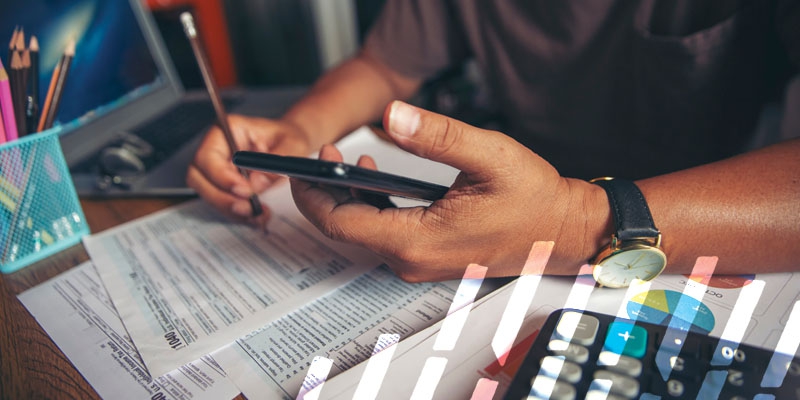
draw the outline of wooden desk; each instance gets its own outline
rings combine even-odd
[[[98,395],[58,348],[16,297],[20,293],[89,259],[83,245],[79,244],[53,256],[8,275],[0,275],[0,328],[0,370],[2,374],[0,381],[0,399],[98,399]],[[157,199],[82,200],[81,204],[92,233],[97,233],[120,224],[185,201],[185,198]]]

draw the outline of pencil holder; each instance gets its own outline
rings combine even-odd
[[[34,134],[0,145],[0,273],[10,273],[80,242],[82,237],[89,234],[89,229],[75,191],[60,145],[56,128],[45,132]]]

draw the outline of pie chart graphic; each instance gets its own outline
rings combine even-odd
[[[691,330],[706,334],[710,333],[715,325],[715,319],[711,310],[702,302],[690,296],[672,290],[650,290],[635,295],[627,303],[626,310],[630,319],[639,321],[672,326],[684,330]]]

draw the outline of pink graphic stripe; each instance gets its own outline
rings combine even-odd
[[[505,363],[510,350],[521,326],[528,308],[534,296],[554,246],[554,242],[537,241],[533,245],[521,275],[517,280],[511,296],[502,316],[491,345],[498,362],[502,367]]]
[[[498,382],[490,379],[484,378],[480,378],[477,383],[470,400],[490,400],[493,398],[495,393],[498,386]]]

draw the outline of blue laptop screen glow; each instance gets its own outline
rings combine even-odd
[[[68,128],[111,110],[136,97],[143,95],[163,82],[128,0],[25,0],[24,2],[4,1],[0,3],[0,43],[10,42],[15,26],[24,28],[26,48],[32,35],[36,35],[40,45],[39,98],[43,102],[50,82],[51,74],[71,37],[76,41],[76,54],[72,62],[56,121]],[[10,64],[7,51],[0,51],[4,66],[8,69]]]

